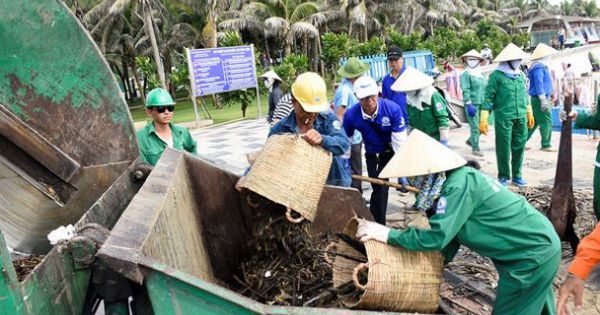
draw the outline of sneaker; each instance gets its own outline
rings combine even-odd
[[[479,157],[483,157],[484,156],[482,152],[479,150],[474,150],[473,149],[472,154]]]
[[[557,150],[552,148],[553,147],[544,147],[546,148],[541,148],[541,151],[550,152],[557,152]]]
[[[468,139],[467,138],[466,143],[470,148],[471,146],[471,144],[470,139]]]
[[[507,186],[508,186],[510,180],[507,178],[499,178],[498,181],[501,185],[506,187]]]
[[[527,185],[527,182],[522,178],[513,178],[512,183],[514,185],[521,187],[523,187]]]

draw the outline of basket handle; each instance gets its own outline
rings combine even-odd
[[[366,285],[362,285],[359,281],[358,276],[358,274],[361,270],[369,268],[369,264],[367,263],[361,263],[354,268],[352,276],[352,279],[355,287],[362,290],[366,290]]]
[[[298,218],[293,218],[292,215],[292,211],[294,211],[290,208],[288,206],[285,215],[288,221],[292,223],[297,224],[301,223],[305,218],[301,216]]]
[[[333,265],[334,263],[332,259],[329,255],[330,255],[329,253],[334,251],[334,249],[337,244],[336,242],[331,242],[326,246],[324,255],[324,259],[328,264]]]
[[[254,200],[251,193],[249,193],[246,198],[246,200],[249,206],[253,208],[257,208],[259,205],[259,201]]]

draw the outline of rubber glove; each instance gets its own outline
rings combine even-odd
[[[568,119],[566,118],[571,118],[572,120],[576,120],[578,113],[575,111],[571,110],[569,114],[567,116],[567,113],[563,110],[559,113],[559,117],[561,121],[565,121]]]
[[[446,146],[448,145],[449,137],[449,127],[441,127],[437,130],[439,130],[440,138],[440,143],[444,144]]]
[[[535,120],[533,115],[533,111],[531,105],[528,105],[527,108],[527,126],[529,129],[533,128],[535,124]]]
[[[383,243],[387,243],[389,233],[390,229],[380,224],[362,219],[358,219],[359,225],[358,223],[358,228],[356,236],[362,243],[368,240],[375,240]]]
[[[476,114],[477,109],[476,108],[472,103],[467,103],[467,108],[466,106],[468,116],[470,117],[474,117]]]
[[[485,110],[482,110],[481,113],[480,118],[479,127],[481,134],[487,135],[488,129],[488,125],[489,111]]]
[[[543,112],[547,112],[549,108],[549,102],[545,95],[540,95],[537,97],[539,97],[541,104],[541,111]]]

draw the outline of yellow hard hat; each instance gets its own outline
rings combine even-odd
[[[297,100],[305,111],[313,113],[322,112],[329,108],[329,104],[327,100],[327,90],[325,81],[317,73],[311,72],[306,72],[299,75],[291,87],[292,96]]]

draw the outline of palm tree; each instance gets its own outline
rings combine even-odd
[[[586,0],[588,1],[583,1],[581,9],[582,13],[587,17],[594,17],[598,16],[598,8],[595,1],[593,0]]]
[[[577,8],[576,7],[571,1],[563,0],[559,5],[559,9],[561,14],[566,15],[572,15],[576,12]]]
[[[157,73],[160,79],[163,88],[167,88],[166,78],[156,38],[156,32],[157,28],[155,24],[155,19],[163,19],[166,13],[168,13],[160,0],[102,0],[83,16],[83,21],[88,27],[92,36],[100,29],[104,29],[105,26],[113,23],[117,17],[127,10],[135,10],[137,14],[141,16],[144,22],[144,28],[151,41],[154,60],[157,67]],[[156,17],[152,16],[156,13]]]

